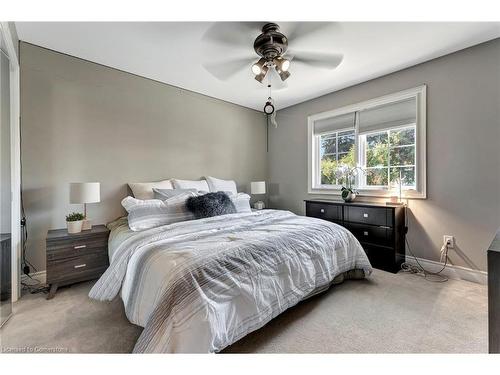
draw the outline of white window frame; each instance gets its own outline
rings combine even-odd
[[[415,166],[416,190],[403,190],[403,197],[410,199],[427,199],[426,188],[427,183],[426,164],[426,85],[422,85],[417,87],[397,92],[373,99],[332,110],[308,116],[308,194],[316,194],[341,195],[340,186],[334,185],[322,185],[318,183],[319,179],[319,136],[314,136],[314,122],[350,113],[357,112],[379,106],[407,99],[415,98],[417,107],[416,114],[415,150],[416,154]],[[360,195],[376,197],[388,197],[394,194],[390,189],[364,188],[358,190]],[[359,116],[355,115],[355,142],[356,158],[359,162]]]

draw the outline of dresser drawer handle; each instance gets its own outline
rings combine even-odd
[[[320,208],[320,212],[323,213],[326,211],[322,208],[321,210]]]
[[[368,218],[368,213],[363,213],[363,217],[366,218]]]
[[[368,231],[365,231],[363,232],[364,236],[368,236],[369,232],[368,234]]]
[[[78,264],[80,265],[75,265],[74,268],[76,269],[86,267],[86,264]]]
[[[77,249],[86,248],[86,245],[77,245],[79,246],[74,246],[74,249]]]

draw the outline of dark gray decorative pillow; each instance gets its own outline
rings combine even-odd
[[[208,193],[204,195],[196,197],[190,197],[186,202],[186,207],[197,219],[221,215],[236,213],[236,209],[230,197],[225,192],[215,192],[213,193]]]

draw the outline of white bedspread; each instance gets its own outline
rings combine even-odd
[[[350,270],[358,269],[367,277],[371,272],[371,266],[360,244],[351,233],[341,226],[322,220],[295,215],[288,211],[266,210],[250,213],[226,215],[178,223],[134,233],[128,228],[126,217],[109,224],[111,231],[109,246],[110,266],[89,293],[90,297],[99,300],[112,300],[121,292],[127,317],[132,322],[145,328],[135,347],[134,352],[217,352],[264,325],[285,310],[311,295],[328,287],[335,277]]]

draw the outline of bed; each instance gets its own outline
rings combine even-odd
[[[371,275],[372,268],[360,244],[348,230],[331,222],[297,215],[287,211],[263,210],[246,213],[238,213],[180,222],[137,232],[129,230],[126,216],[107,225],[111,230],[109,245],[110,266],[90,291],[89,297],[102,301],[110,301],[121,295],[129,322],[145,327],[134,348],[135,353],[205,353],[218,352],[265,324],[278,315],[299,302],[326,289],[332,284],[347,278],[362,278]]]

